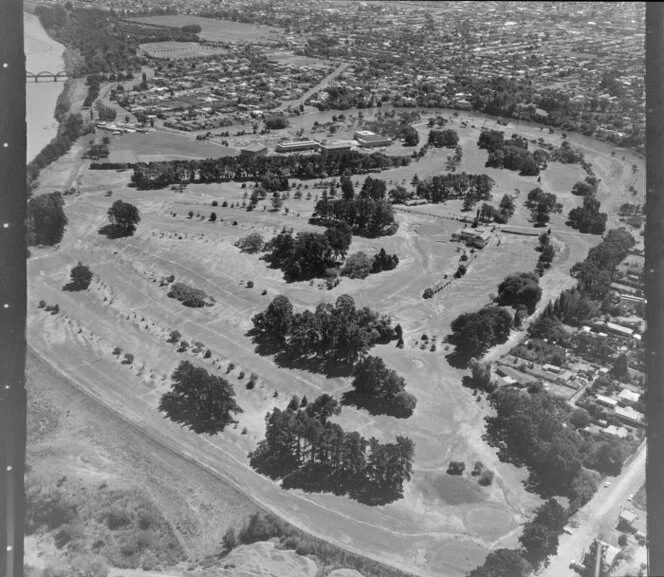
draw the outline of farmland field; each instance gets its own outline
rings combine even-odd
[[[156,16],[133,18],[127,19],[128,21],[143,24],[179,28],[186,25],[200,25],[202,30],[199,36],[203,39],[215,42],[276,42],[282,35],[281,30],[269,26],[248,24],[223,20],[219,20],[194,16],[180,15],[169,15],[165,16]]]
[[[307,223],[321,189],[313,189],[314,181],[293,181],[304,197],[284,201],[288,212],[271,212],[265,200],[250,213],[240,207],[247,192],[239,183],[191,184],[180,194],[169,189],[141,191],[129,187],[130,172],[82,170],[78,180],[80,194],[65,197],[69,227],[58,249],[34,249],[29,260],[29,343],[59,372],[135,426],[217,476],[302,529],[357,552],[421,575],[459,577],[480,563],[492,548],[517,546],[519,527],[541,501],[521,485],[528,472],[502,462],[482,438],[482,424],[491,407],[460,384],[465,371],[451,367],[445,358],[451,348],[443,341],[458,314],[473,311],[488,303],[499,282],[510,273],[535,269],[537,237],[508,234],[495,227],[488,246],[470,255],[467,274],[426,301],[421,292],[456,270],[461,250],[451,238],[464,224],[442,216],[461,214],[461,202],[416,207],[427,214],[398,210],[399,230],[394,236],[374,239],[354,238],[349,252],[362,250],[371,255],[382,248],[399,256],[398,268],[359,280],[343,278],[339,286],[327,291],[322,281],[286,283],[280,270],[270,269],[260,256],[240,253],[233,243],[253,231],[268,239],[287,226],[297,232],[323,230]],[[413,417],[402,420],[345,407],[336,420],[342,427],[385,442],[403,434],[415,442],[413,479],[405,485],[404,499],[382,507],[369,507],[339,496],[282,490],[278,484],[256,474],[248,465],[247,454],[264,435],[264,414],[275,406],[284,408],[293,394],[311,399],[325,391],[337,397],[350,388],[350,379],[276,365],[272,356],[261,354],[247,334],[253,316],[279,294],[286,295],[298,310],[334,300],[347,292],[358,304],[388,314],[403,327],[405,346],[379,345],[370,351],[406,378],[408,389],[419,401]],[[156,409],[177,364],[186,358],[231,381],[242,409],[238,426],[214,437],[197,435],[165,419]],[[559,193],[566,210],[552,218],[552,235],[559,250],[552,269],[544,275],[542,306],[572,282],[568,271],[600,237],[580,234],[564,226],[564,216],[579,200],[565,192],[583,175],[577,166],[553,165],[541,176],[544,188]],[[487,152],[476,149],[479,127],[460,128],[460,117],[450,126],[458,130],[464,152],[459,171],[485,172],[497,181],[493,202],[519,188],[512,225],[531,226],[523,201],[537,178],[484,167]],[[165,133],[113,137],[112,154],[132,153],[145,160],[160,156],[204,157],[224,148]],[[610,221],[615,226],[617,209],[628,185],[636,183],[642,197],[643,163],[635,176],[601,143],[594,149],[585,141],[584,150],[602,181],[598,198],[611,210]],[[106,222],[106,210],[116,198],[136,204],[142,221],[133,237],[110,240],[97,232]],[[392,185],[444,171],[448,150],[435,150],[411,166],[386,171],[379,175]],[[191,310],[168,298],[160,279],[171,274],[179,281],[205,291],[215,301],[212,307]],[[450,460],[479,461],[496,473],[493,485],[481,488],[471,476],[455,477],[445,474]],[[72,265],[81,260],[95,273],[91,289],[80,293],[62,292]],[[177,352],[167,337],[176,328],[190,344],[199,340],[212,354]],[[302,115],[288,129],[310,128],[317,115]],[[39,299],[60,305],[60,313],[51,315],[36,307]],[[113,351],[116,346],[136,357],[132,364],[123,364]],[[514,127],[514,132],[537,138],[540,128]],[[243,373],[259,375],[257,387],[248,391]],[[396,143],[389,153],[410,151]],[[560,135],[546,135],[546,139],[559,144]],[[341,134],[352,134],[352,127],[346,125]],[[365,177],[353,176],[357,188]],[[423,122],[421,138],[429,131]],[[214,210],[217,222],[208,220]]]

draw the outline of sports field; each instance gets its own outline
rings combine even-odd
[[[206,40],[216,42],[276,42],[284,35],[279,29],[268,26],[250,24],[185,15],[167,15],[165,16],[153,16],[127,19],[128,21],[143,24],[179,28],[186,25],[200,25],[202,30],[198,37]]]
[[[231,148],[204,141],[197,141],[194,137],[163,131],[157,131],[149,133],[134,133],[112,136],[108,161],[114,163],[157,162],[157,161],[211,158],[216,158],[235,154],[235,150]]]
[[[227,53],[226,49],[192,42],[176,42],[166,41],[164,42],[158,42],[142,44],[138,47],[146,54],[154,58],[163,58],[174,59],[204,57]]]

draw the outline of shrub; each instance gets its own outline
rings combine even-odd
[[[246,385],[246,389],[249,390],[251,390],[255,388],[255,381],[254,381],[250,379],[247,383]]]
[[[38,308],[45,308],[46,306],[46,302],[44,300],[40,300],[38,304]]]
[[[429,299],[433,297],[434,296],[434,292],[432,288],[426,288],[423,294],[423,298],[425,299]]]
[[[207,359],[211,357],[212,355],[212,351],[209,349],[208,348],[204,354],[204,358]]]
[[[253,288],[254,286],[254,285],[253,281],[247,281],[246,287],[249,288]]]
[[[245,372],[244,371],[240,371],[239,376],[238,374],[238,379],[244,379],[245,375]]]
[[[179,282],[173,284],[167,295],[168,297],[173,298],[181,302],[184,306],[196,308],[204,307],[206,304],[205,300],[207,296],[205,292],[199,289],[195,289],[186,285],[186,284]]]
[[[494,477],[494,472],[490,470],[486,469],[481,473],[481,474],[478,480],[478,484],[482,486],[487,486],[491,485]]]
[[[465,463],[463,462],[451,461],[449,465],[447,470],[447,474],[452,475],[462,475],[465,469]]]
[[[115,356],[118,356],[122,354],[122,350],[121,348],[116,346],[114,349],[112,354]]]
[[[129,353],[127,353],[124,355],[124,359],[123,364],[132,364],[134,361],[134,355]]]
[[[103,515],[105,523],[110,530],[116,530],[131,524],[132,520],[132,516],[130,511],[117,505],[113,505],[108,512]]]
[[[213,202],[212,200],[211,206],[216,207],[218,206],[218,201],[214,200]]]
[[[170,334],[169,339],[166,341],[170,343],[175,343],[179,341],[182,337],[181,333],[177,330],[173,330]]]

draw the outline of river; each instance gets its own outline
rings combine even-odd
[[[27,146],[27,163],[32,160],[57,133],[57,123],[54,117],[54,112],[58,96],[64,88],[64,82],[42,81],[38,83],[30,81],[26,86]],[[24,28],[26,64],[26,70],[36,74],[42,71],[58,72],[65,69],[65,65],[63,55],[65,47],[48,36],[36,15],[24,12]]]

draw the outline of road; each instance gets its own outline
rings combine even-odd
[[[315,86],[306,92],[299,98],[297,100],[284,102],[275,109],[274,112],[280,112],[286,109],[287,107],[303,103],[315,93],[326,87],[330,82],[346,70],[350,65],[350,63],[342,63],[331,73]]]
[[[644,441],[633,458],[618,478],[613,479],[610,487],[601,486],[591,501],[578,512],[576,516],[580,527],[573,529],[573,535],[563,534],[560,539],[557,556],[550,559],[550,566],[540,573],[537,577],[577,577],[578,574],[568,567],[571,561],[581,561],[581,555],[590,545],[595,537],[608,527],[616,525],[618,516],[621,510],[629,505],[627,497],[636,493],[645,482],[646,446]]]

